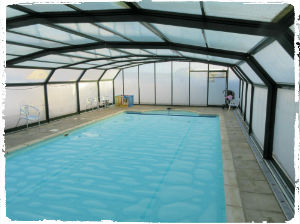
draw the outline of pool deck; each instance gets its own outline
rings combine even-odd
[[[224,110],[222,108],[210,107],[180,107],[172,106],[172,109],[176,109],[197,112],[204,114],[214,114],[219,115],[220,121],[222,148],[224,181],[225,187],[226,208],[227,222],[260,222],[264,221],[271,222],[285,222],[286,219],[274,195],[249,146],[232,111]],[[6,152],[11,152],[25,146],[30,145],[48,138],[65,133],[69,130],[109,117],[126,110],[140,111],[157,110],[165,110],[167,106],[150,106],[136,105],[130,108],[121,108],[112,106],[106,109],[96,110],[68,117],[45,124],[43,124],[39,127],[34,127],[5,135],[5,140]]]

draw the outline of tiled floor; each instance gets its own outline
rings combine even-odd
[[[196,107],[173,107],[171,108],[199,112],[203,114],[218,114],[220,118],[221,138],[222,142],[223,164],[223,168],[225,187],[227,222],[260,222],[264,221],[271,222],[284,222],[286,219],[267,182],[245,138],[242,133],[239,125],[232,111],[224,110],[220,108]],[[5,137],[6,152],[10,152],[22,147],[65,132],[69,130],[113,115],[127,109],[112,106],[104,110],[88,112],[58,120],[36,127],[14,133],[8,134]],[[126,110],[133,110],[140,111],[166,109],[166,106],[135,106]]]

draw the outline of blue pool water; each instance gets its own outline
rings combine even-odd
[[[67,137],[63,135],[34,145],[7,156],[6,163],[6,176],[7,216],[13,220],[101,220],[153,222],[226,222],[224,187],[219,124],[219,117],[180,116],[152,115],[127,114],[124,113],[106,120],[72,131]]]

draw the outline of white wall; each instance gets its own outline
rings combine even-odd
[[[116,78],[115,77],[114,84],[115,96],[122,95],[123,93],[123,84],[122,71],[120,71]],[[101,92],[101,87],[100,90]]]
[[[100,81],[99,84],[100,93],[100,97],[102,97],[103,96],[108,98],[109,102],[109,103],[113,103],[113,81]]]
[[[79,92],[80,108],[81,112],[82,110],[86,110],[87,99],[90,98],[98,98],[98,94],[97,91],[98,91],[97,87],[97,83],[95,82],[79,82]]]
[[[134,97],[134,103],[137,104],[138,104],[139,100],[138,91],[138,66],[133,67],[122,70],[124,71],[124,94],[127,95],[133,95]]]
[[[77,102],[76,89],[76,85],[74,84],[48,84],[48,94],[49,114],[50,118],[54,118],[60,116],[77,112]]]
[[[147,64],[139,66],[140,88],[140,103],[143,104],[153,104],[155,103],[154,92],[154,64]]]
[[[40,111],[40,120],[45,120],[45,106],[44,91],[44,87],[42,86],[25,86],[23,87],[6,87],[6,94],[4,114],[5,124],[5,129],[13,128],[16,127],[17,122],[19,118],[20,106],[25,105],[31,105],[38,108]],[[25,120],[22,120],[19,124],[19,126],[25,124]]]
[[[208,72],[190,72],[190,102],[191,106],[206,106],[207,104],[207,80]]]
[[[223,91],[225,90],[226,80],[225,76],[224,78],[210,78],[209,81],[209,87],[208,104],[211,105],[221,105],[225,104],[225,99]]]
[[[299,111],[299,104],[294,102],[294,90],[282,89],[277,89],[277,97],[275,117],[274,137],[273,144],[273,157],[277,160],[279,164],[285,171],[290,178],[293,183],[295,180],[294,157],[294,148],[295,128],[294,130],[296,113],[300,112]]]
[[[156,104],[165,105],[170,105],[171,103],[171,62],[165,62],[161,63],[157,63],[156,66]]]
[[[267,88],[264,88],[255,86],[254,89],[253,111],[252,118],[252,127],[254,135],[258,138],[257,139],[258,143],[262,146],[264,145],[265,122],[266,116],[266,112],[267,92]]]
[[[173,105],[189,105],[189,63],[187,62],[173,62]]]

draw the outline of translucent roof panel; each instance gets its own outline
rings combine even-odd
[[[98,54],[106,56],[113,57],[125,55],[127,54],[118,51],[107,48],[102,48],[100,49],[88,50],[87,52],[93,53],[94,54]]]
[[[160,38],[144,26],[138,22],[107,22],[103,23],[98,23],[101,25],[111,30],[121,34],[135,41],[141,41],[146,42],[148,41],[153,42],[162,41]]]
[[[239,62],[239,60],[226,58],[214,56],[208,56],[208,58],[210,61],[225,62],[223,63],[235,64]]]
[[[222,66],[211,64],[209,64],[209,71],[227,71],[228,69],[228,67]]]
[[[15,68],[5,68],[6,78],[6,83],[27,83],[40,82],[44,82],[45,80],[48,76],[50,72],[50,70],[35,69]]]
[[[255,58],[272,78],[273,78],[275,82],[284,83],[290,83],[290,84],[295,82],[294,62],[292,57],[287,53],[277,41],[275,41],[254,55]]]
[[[139,49],[120,49],[120,50],[131,53],[131,54],[144,55],[149,55],[149,53],[143,50]]]
[[[263,82],[252,69],[247,63],[242,63],[244,64],[240,65],[240,67],[242,70],[248,77],[253,83],[258,84],[264,84]]]
[[[87,64],[76,64],[78,65],[73,65],[69,67],[72,68],[78,68],[87,69],[95,67],[95,65]]]
[[[72,52],[64,53],[64,55],[75,56],[86,58],[88,59],[88,58],[92,59],[96,58],[100,58],[104,56],[98,55],[97,55],[90,53],[82,51],[75,51],[77,52]]]
[[[81,80],[98,80],[102,74],[103,74],[105,70],[92,69],[88,69],[90,70],[87,70]]]
[[[20,11],[9,7],[6,7],[6,18],[10,18],[19,16],[26,15],[26,13]]]
[[[197,14],[200,15],[202,14],[200,4],[201,3],[197,1],[193,2],[194,1],[186,2],[161,2],[154,2],[150,0],[144,0],[137,3],[143,8],[146,9],[154,10],[167,11],[181,13]]]
[[[119,73],[119,69],[109,69],[111,70],[107,70],[101,79],[102,80],[107,80],[114,79],[117,74]]]
[[[8,55],[7,53],[6,58],[6,60],[10,60],[18,57],[19,56],[13,55]]]
[[[154,55],[163,56],[179,56],[175,51],[167,49],[147,49],[147,51],[148,51],[154,54]]]
[[[6,53],[8,54],[19,55],[23,55],[21,56],[28,54],[35,53],[33,52],[41,51],[41,49],[34,48],[17,45],[11,44],[6,44]]]
[[[190,65],[190,70],[193,71],[208,71],[208,64],[196,62],[191,62]]]
[[[291,32],[292,30],[295,34],[295,29],[294,24],[291,26],[290,25]]]
[[[83,72],[82,70],[70,69],[56,69],[54,73],[49,81],[51,82],[64,81],[76,81],[82,73]]]
[[[31,60],[33,61],[27,61],[15,64],[15,65],[20,66],[33,67],[48,68],[56,68],[60,66],[62,66],[56,63],[52,63],[44,62],[37,61]]]
[[[206,46],[205,43],[201,29],[191,28],[177,26],[158,24],[151,24],[155,27],[169,39],[170,41],[178,43],[195,45],[198,46]]]
[[[208,60],[208,59],[207,55],[193,53],[187,52],[179,51],[183,56],[188,57],[201,59]]]
[[[95,41],[72,34],[54,28],[39,24],[35,24],[37,25],[33,25],[16,28],[10,29],[12,30],[21,33],[26,34],[33,35],[37,37],[51,39],[49,40],[54,40],[66,43],[79,44],[83,44],[87,43],[96,42]]]
[[[52,48],[66,46],[66,45],[56,42],[49,41],[40,39],[27,36],[14,33],[8,32],[6,32],[6,40],[9,41],[16,42],[20,42],[20,41],[25,44],[36,45],[34,46],[42,47],[40,46],[47,48]]]
[[[56,25],[58,25],[84,34],[98,38],[105,41],[128,41],[121,37],[110,32],[104,29],[99,28],[99,27],[89,23],[72,23],[74,24],[66,23],[60,23]]]
[[[79,62],[84,61],[84,59],[75,57],[71,57],[67,56],[58,55],[52,54],[54,55],[49,55],[42,57],[36,59],[36,60],[52,62],[62,63],[66,63],[70,64]]]
[[[255,4],[251,3],[231,2],[204,2],[204,9],[207,16],[223,17],[228,18],[238,19],[251,20],[269,22],[287,6],[287,4]]]
[[[34,4],[30,5],[26,4],[26,6],[24,3],[23,7],[27,8],[36,12],[41,12],[39,13],[46,12],[52,12],[67,11],[75,11],[71,8],[66,6],[67,5],[61,4]]]
[[[93,61],[87,62],[87,64],[98,65],[102,65],[114,62],[113,60],[95,60]]]
[[[245,34],[241,34],[226,32],[207,30],[205,30],[206,38],[207,39],[208,47],[213,48],[243,52],[247,52],[265,37],[259,36],[249,35]]]
[[[121,2],[97,2],[99,3],[92,2],[88,2],[86,3],[74,4],[72,5],[82,10],[104,10],[117,9],[121,9],[125,7],[123,3]]]

